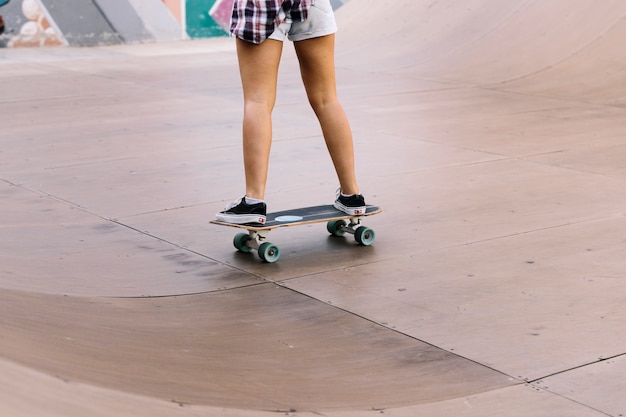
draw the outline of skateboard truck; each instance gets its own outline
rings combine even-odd
[[[340,237],[346,233],[354,235],[356,242],[363,246],[369,246],[373,244],[375,239],[375,233],[373,229],[361,225],[361,217],[354,217],[349,219],[348,223],[344,220],[332,220],[327,223],[327,230],[331,235]]]
[[[269,231],[263,231],[249,230],[248,233],[239,233],[234,237],[233,242],[235,248],[242,252],[248,253],[257,250],[260,258],[264,261],[270,263],[276,262],[280,256],[280,249],[276,245],[266,241]]]

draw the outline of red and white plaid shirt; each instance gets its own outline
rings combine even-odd
[[[306,20],[310,6],[315,0],[234,0],[230,31],[232,34],[244,40],[258,44],[262,42],[269,37],[280,24],[284,22],[287,17],[291,17],[292,21],[302,21]]]

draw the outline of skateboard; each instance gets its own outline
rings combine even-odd
[[[233,224],[214,220],[209,223],[244,229],[248,232],[236,234],[232,242],[238,251],[247,253],[256,250],[259,256],[264,262],[271,263],[277,262],[281,254],[278,246],[266,240],[270,230],[283,227],[289,227],[323,222],[327,222],[327,231],[334,236],[343,236],[347,233],[352,234],[359,245],[366,246],[373,245],[375,238],[375,233],[373,229],[361,225],[361,218],[381,213],[382,208],[372,205],[367,205],[364,214],[350,215],[338,210],[331,205],[323,205],[282,211],[267,214],[266,224]]]

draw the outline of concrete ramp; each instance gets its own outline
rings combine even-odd
[[[0,416],[12,417],[180,416],[185,417],[319,417],[409,416],[414,417],[616,417],[626,415],[624,375],[626,371],[626,261],[626,141],[626,62],[624,58],[626,4],[620,0],[465,0],[351,0],[338,11],[337,63],[340,94],[351,120],[356,144],[360,184],[368,200],[383,207],[385,212],[366,221],[378,233],[375,245],[361,248],[348,238],[334,238],[315,225],[273,231],[270,239],[283,249],[279,263],[264,264],[253,254],[236,253],[232,245],[234,231],[207,223],[243,186],[240,145],[241,93],[233,39],[226,39],[85,48],[10,49],[0,54]],[[318,127],[306,101],[292,47],[285,48],[274,122],[274,142],[267,199],[272,211],[332,201],[337,184]]]
[[[623,51],[626,31],[626,5],[623,1],[561,0],[550,1],[532,0],[505,1],[491,0],[467,0],[461,5],[456,1],[375,0],[354,2],[340,11],[343,43],[340,47],[351,65],[357,62],[364,68],[387,73],[398,71],[416,76],[442,81],[460,82],[534,94],[542,94],[574,99],[596,100],[603,102],[620,101],[625,95]]]

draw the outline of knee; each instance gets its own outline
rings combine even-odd
[[[319,114],[328,108],[337,105],[338,101],[336,95],[318,94],[313,95],[309,95],[308,98],[310,105],[315,113]]]
[[[244,100],[244,110],[251,112],[263,112],[272,113],[275,103],[275,99],[259,97],[254,97],[252,98],[248,98]]]

